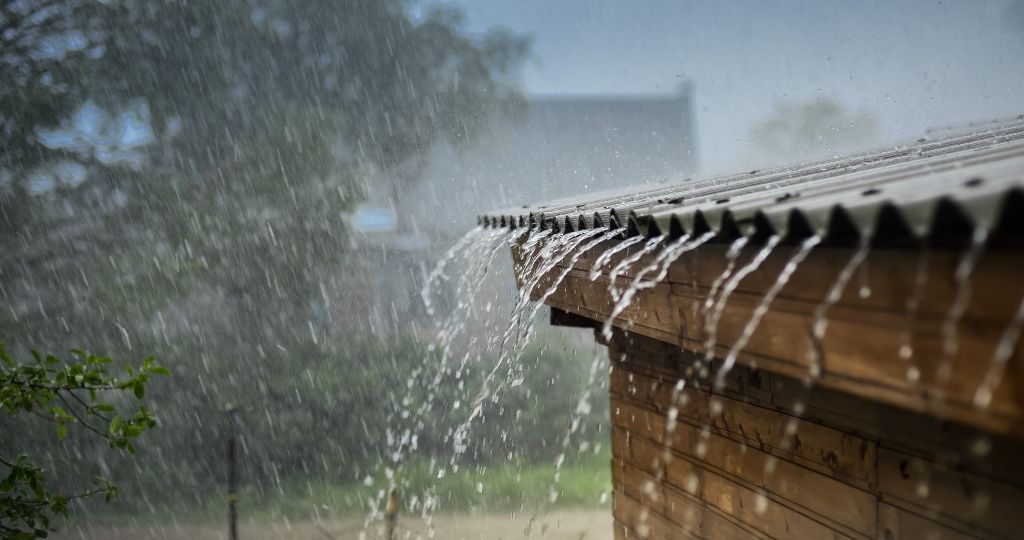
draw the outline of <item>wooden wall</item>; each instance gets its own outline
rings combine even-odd
[[[615,538],[874,538],[897,539],[938,538],[1024,538],[1024,443],[820,386],[809,389],[796,379],[739,365],[731,371],[725,388],[718,392],[690,376],[698,357],[678,346],[618,329],[608,345],[612,360],[611,395]],[[681,378],[686,384],[678,395],[678,420],[671,435],[665,430],[674,388]]]
[[[993,250],[983,253],[965,289],[953,276],[963,254],[955,250],[913,251],[881,248],[872,250],[836,304],[827,313],[828,329],[820,345],[820,375],[815,384],[870,399],[1024,439],[1024,339],[1018,340],[989,407],[976,407],[972,399],[993,364],[993,351],[1024,296],[1024,279],[1020,278],[1024,257],[1021,251]],[[746,276],[724,304],[719,324],[706,329],[705,303],[727,266],[726,245],[706,244],[676,260],[661,283],[640,291],[613,324],[696,353],[703,353],[711,331],[717,335],[713,356],[724,357],[738,341],[753,313],[796,250],[794,246],[779,246],[757,269]],[[817,310],[853,251],[848,248],[824,247],[811,252],[773,302],[737,358],[738,363],[797,378],[808,377],[813,347],[810,330]],[[577,259],[545,303],[559,310],[602,323],[611,315],[608,270],[635,251],[636,245],[612,258],[596,281],[589,278],[590,268],[606,246],[599,246]],[[944,326],[957,297],[965,291],[968,299],[963,316],[955,326],[955,351],[947,355]],[[653,254],[633,264],[615,283],[620,290],[628,286],[635,272],[652,262]],[[557,267],[530,294],[538,300],[565,267]],[[759,249],[743,251],[735,266],[741,269]],[[928,268],[923,284],[915,283],[917,268]],[[903,344],[911,344],[912,358],[899,356]],[[920,303],[912,315],[906,306],[913,297]],[[523,264],[523,250],[513,249],[516,264]],[[913,368],[918,378],[908,376]]]

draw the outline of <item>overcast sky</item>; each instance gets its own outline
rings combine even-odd
[[[696,98],[702,173],[720,172],[736,168],[738,156],[749,154],[748,132],[753,124],[767,115],[778,100],[805,100],[820,96],[838,101],[853,111],[867,110],[877,116],[885,142],[913,140],[932,127],[1013,116],[1024,112],[1024,6],[1007,1],[795,2],[696,2],[665,0],[632,1],[502,0],[441,1],[464,9],[469,29],[477,32],[498,24],[534,36],[534,57],[523,72],[526,90],[534,94],[661,93],[675,91],[683,80],[693,81]]]

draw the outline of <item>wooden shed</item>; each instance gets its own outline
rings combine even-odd
[[[1024,538],[1024,371],[1019,334],[1024,318],[1024,124],[1018,124],[851,158],[673,185],[649,185],[598,196],[482,215],[483,225],[521,230],[512,254],[520,287],[551,307],[551,324],[590,327],[609,350],[613,462],[615,538]]]

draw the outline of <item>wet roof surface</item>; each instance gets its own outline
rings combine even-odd
[[[723,241],[744,235],[763,239],[776,234],[790,241],[819,233],[827,242],[848,243],[863,237],[877,244],[928,241],[938,243],[960,241],[977,229],[1019,237],[1024,227],[1024,120],[984,129],[983,131],[846,158],[757,171],[672,185],[628,187],[585,197],[556,200],[537,205],[493,211],[479,216],[480,224],[493,227],[539,227],[565,231],[605,226],[625,227],[630,235],[694,235],[714,231]]]

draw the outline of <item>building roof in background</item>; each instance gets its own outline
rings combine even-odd
[[[724,240],[744,236],[765,238],[776,234],[791,240],[819,234],[827,241],[843,243],[866,237],[877,243],[962,240],[978,227],[991,231],[1013,227],[1016,231],[1024,220],[1024,122],[1019,120],[973,133],[840,159],[745,173],[673,185],[625,187],[595,195],[555,200],[544,204],[498,210],[479,216],[481,224],[494,227],[542,227],[561,231],[602,226],[624,226],[632,234],[696,235],[711,231]]]

